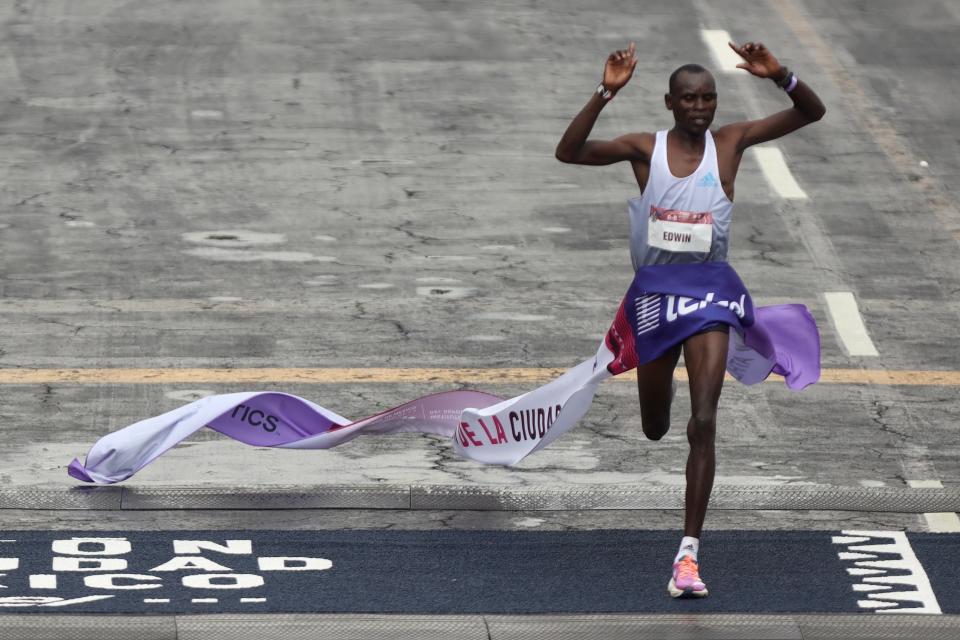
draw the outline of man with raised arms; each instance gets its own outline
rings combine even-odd
[[[674,126],[669,131],[630,133],[611,140],[587,140],[601,109],[629,82],[637,61],[635,45],[608,55],[601,84],[568,127],[556,149],[556,158],[565,163],[602,166],[629,160],[642,196],[630,200],[631,256],[635,270],[648,265],[681,264],[726,261],[735,181],[742,155],[748,147],[781,137],[823,117],[826,108],[814,92],[776,59],[762,43],[749,42],[741,46],[729,44],[745,61],[737,66],[758,77],[772,80],[794,102],[792,107],[759,120],[731,123],[710,131],[718,100],[715,79],[704,67],[688,63],[672,72],[664,105],[673,112]],[[668,587],[671,596],[707,596],[708,590],[699,575],[698,554],[700,535],[714,478],[716,415],[727,362],[729,325],[717,322],[700,330],[656,359],[636,366],[643,434],[657,441],[669,430],[674,371],[682,349],[689,380],[692,412],[686,429],[690,448],[686,467],[685,528]]]

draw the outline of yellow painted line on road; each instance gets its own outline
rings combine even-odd
[[[417,383],[505,384],[520,383],[544,383],[567,371],[561,368],[239,368],[235,369],[197,368],[102,368],[46,369],[0,368],[0,384],[240,384],[245,383],[272,384]],[[960,370],[909,370],[841,369],[823,369],[819,383],[853,385],[960,386]],[[687,380],[686,371],[681,368],[676,371],[677,380]],[[622,381],[634,381],[635,377],[629,373],[615,379]],[[770,381],[781,381],[780,376],[771,376]]]

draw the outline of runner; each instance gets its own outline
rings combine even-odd
[[[607,57],[602,81],[582,111],[571,122],[555,150],[561,162],[588,165],[606,165],[629,160],[642,195],[629,201],[631,258],[635,270],[648,265],[726,261],[736,174],[745,148],[783,136],[823,117],[826,109],[815,93],[775,58],[762,43],[749,42],[741,46],[729,45],[745,61],[737,66],[760,78],[769,78],[792,99],[793,107],[759,120],[732,123],[710,131],[717,104],[715,79],[704,67],[694,64],[682,65],[671,74],[664,104],[674,115],[674,128],[654,133],[630,133],[610,141],[587,139],[603,107],[628,83],[638,59],[634,42]],[[686,468],[685,528],[668,586],[671,596],[706,596],[709,592],[699,575],[698,554],[701,531],[714,478],[716,416],[727,360],[729,326],[718,322],[685,340],[682,345],[691,396],[691,417],[686,427],[690,448]],[[660,440],[670,427],[670,410],[675,388],[673,373],[682,350],[679,344],[662,357],[636,366],[643,433],[651,440]]]

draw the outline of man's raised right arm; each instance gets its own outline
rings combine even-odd
[[[629,134],[610,140],[587,140],[599,113],[607,101],[595,92],[590,100],[568,127],[556,148],[556,158],[565,163],[588,165],[607,165],[626,160],[638,160],[645,157],[643,150],[643,136],[648,136],[652,134]]]
[[[643,134],[630,134],[611,140],[587,140],[600,112],[613,95],[629,81],[637,61],[635,54],[635,46],[632,42],[628,49],[615,52],[608,57],[604,70],[603,85],[612,95],[607,98],[595,92],[586,105],[571,122],[557,146],[555,154],[558,160],[567,163],[590,165],[606,165],[625,160],[641,159],[644,155],[643,150]]]

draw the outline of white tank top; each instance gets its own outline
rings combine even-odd
[[[726,261],[729,241],[729,233],[733,203],[729,200],[720,184],[716,148],[711,131],[706,131],[703,157],[699,166],[689,177],[677,178],[671,174],[667,160],[667,130],[657,132],[647,183],[640,197],[629,200],[631,258],[635,270],[647,265],[656,264]]]

